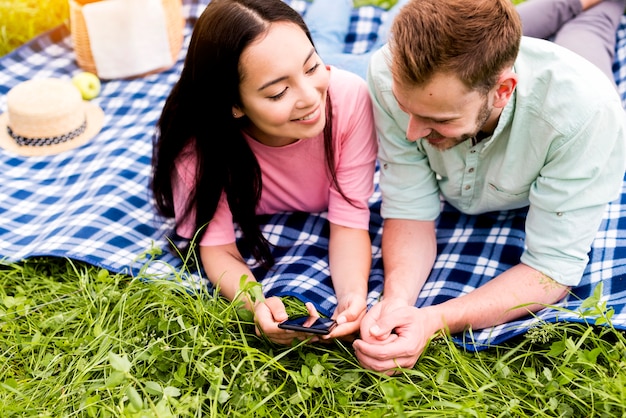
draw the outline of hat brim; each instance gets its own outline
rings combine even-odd
[[[83,101],[83,106],[86,119],[86,127],[83,133],[70,140],[58,144],[41,146],[19,145],[9,134],[7,129],[8,121],[8,111],[0,115],[0,147],[6,150],[22,156],[42,156],[58,154],[78,147],[86,143],[97,134],[102,128],[104,121],[104,112],[99,106],[91,102]]]

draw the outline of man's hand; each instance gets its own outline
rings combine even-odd
[[[412,368],[422,353],[432,335],[440,328],[436,321],[432,321],[426,309],[419,309],[400,301],[384,300],[372,307],[363,320],[361,326],[361,339],[353,343],[357,358],[363,367],[389,374],[395,374],[394,368]]]

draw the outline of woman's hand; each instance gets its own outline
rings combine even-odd
[[[341,297],[338,301],[337,307],[332,317],[337,322],[337,326],[333,329],[331,333],[322,337],[324,340],[337,338],[348,341],[354,340],[359,329],[362,320],[366,313],[367,306],[366,301],[361,295],[350,293]]]
[[[277,344],[290,345],[294,339],[302,341],[310,338],[309,342],[314,342],[319,341],[319,337],[313,334],[280,329],[278,324],[288,319],[284,304],[279,297],[270,297],[256,304],[254,309],[256,329],[257,335],[265,335],[268,339]],[[305,304],[312,324],[319,315],[313,304],[309,302]]]

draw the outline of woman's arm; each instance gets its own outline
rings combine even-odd
[[[234,299],[239,291],[242,276],[247,275],[246,282],[257,282],[234,243],[222,245],[210,246],[200,246],[200,255],[205,272],[213,285],[219,288],[221,295],[230,300]],[[247,309],[253,312],[257,335],[263,334],[274,343],[289,345],[295,339],[304,339],[309,338],[311,334],[305,334],[292,331],[288,331],[278,328],[278,324],[288,318],[285,307],[280,298],[274,297],[257,301],[253,301],[245,295],[243,300]],[[315,337],[310,341],[316,341]]]
[[[255,278],[237,248],[235,242],[230,244],[210,246],[200,246],[200,255],[205,272],[211,282],[214,286],[219,288],[220,294],[232,301],[236,296],[240,288],[240,279],[246,274],[248,282],[255,282]],[[249,297],[244,299],[246,309],[253,311],[255,309]]]
[[[346,227],[331,223],[330,228],[329,259],[331,276],[338,303],[333,318],[337,320],[338,326],[326,338],[335,338],[352,334],[358,331],[360,322],[366,311],[367,288],[371,263],[371,243],[368,231],[360,229]]]

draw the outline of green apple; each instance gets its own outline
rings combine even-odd
[[[100,80],[97,75],[90,72],[82,72],[75,75],[72,79],[72,83],[77,87],[81,94],[84,100],[90,100],[98,96],[100,92],[101,88],[101,84]]]

